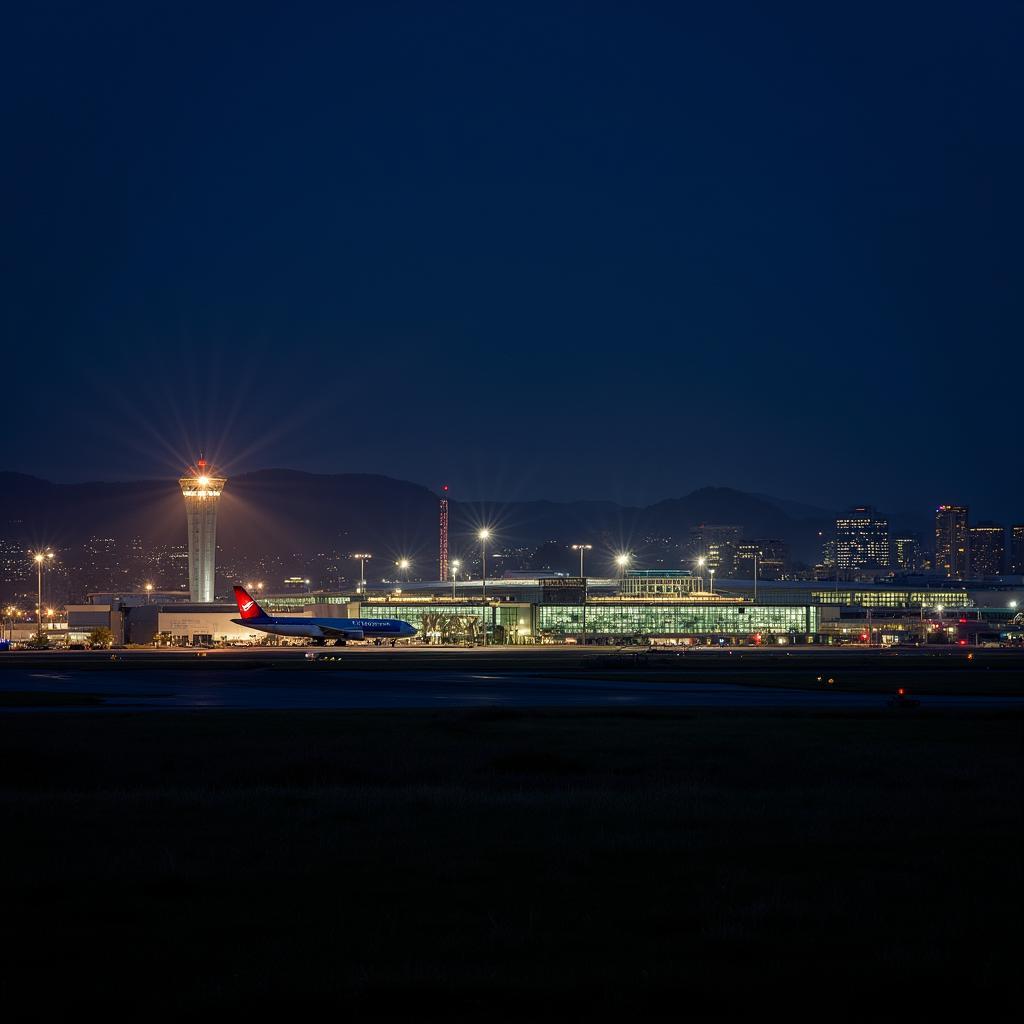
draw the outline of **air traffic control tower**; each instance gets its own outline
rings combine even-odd
[[[185,502],[188,527],[189,580],[190,600],[194,603],[213,603],[215,594],[216,527],[217,506],[227,478],[214,477],[204,458],[200,457],[196,465],[193,475],[178,479]]]

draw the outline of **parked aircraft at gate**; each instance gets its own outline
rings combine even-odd
[[[237,624],[264,632],[282,636],[311,638],[316,644],[324,644],[331,639],[340,644],[350,640],[385,639],[394,640],[413,636],[418,631],[411,624],[401,620],[376,618],[315,618],[292,616],[269,616],[242,586],[234,586],[234,593],[241,617],[232,621]]]

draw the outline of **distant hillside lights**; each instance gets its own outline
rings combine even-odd
[[[188,530],[189,588],[191,601],[195,603],[213,603],[215,594],[216,546],[216,519],[218,502],[226,482],[226,478],[216,476],[202,456],[198,461],[192,474],[179,479],[179,484],[185,501]]]

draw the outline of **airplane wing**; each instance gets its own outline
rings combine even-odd
[[[342,629],[328,626],[321,624],[320,628],[325,638],[331,639],[360,640],[364,640],[364,633],[362,630],[350,629]]]

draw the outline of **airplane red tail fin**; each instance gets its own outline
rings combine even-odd
[[[242,619],[267,618],[266,614],[257,602],[247,592],[242,586],[234,586],[234,594],[237,604]]]

